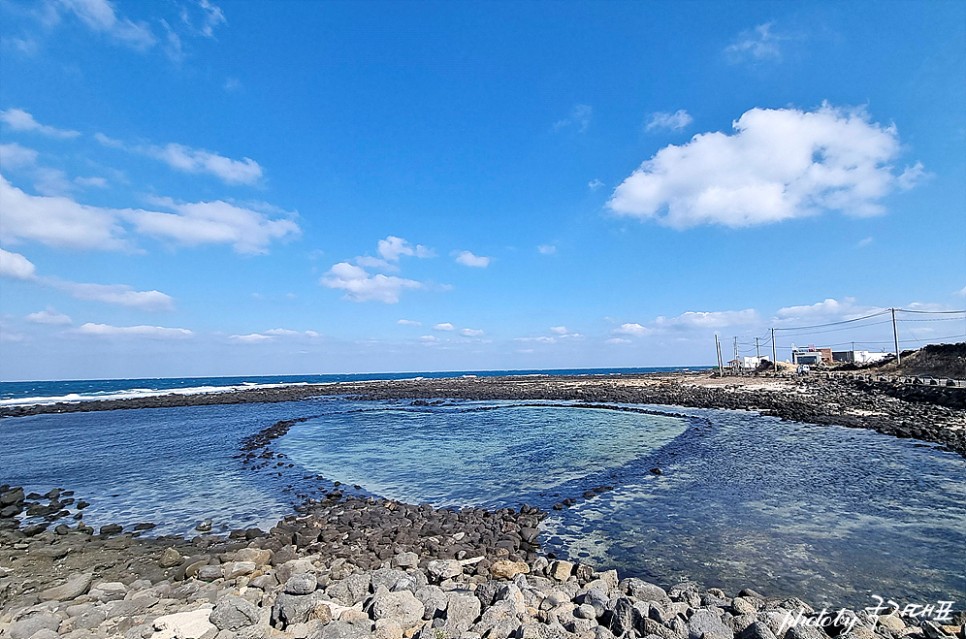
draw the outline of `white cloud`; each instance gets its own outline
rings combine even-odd
[[[145,337],[157,339],[185,339],[193,336],[193,332],[187,329],[179,328],[170,328],[144,325],[128,326],[114,326],[105,324],[85,323],[74,332],[84,335],[110,337]]]
[[[230,77],[225,80],[223,85],[223,89],[227,92],[236,92],[242,90],[242,82],[238,78],[234,77]]]
[[[557,251],[557,246],[548,244],[544,244],[537,247],[537,251],[542,255],[554,255]]]
[[[579,133],[585,133],[589,126],[593,115],[593,110],[590,105],[582,104],[578,104],[573,107],[569,116],[554,123],[553,130],[558,131],[570,127],[575,127]]]
[[[753,324],[760,320],[756,310],[750,308],[738,311],[714,311],[710,312],[694,311],[689,311],[675,317],[668,318],[663,316],[656,318],[654,325],[660,328],[685,329],[699,329],[720,328]]]
[[[864,248],[870,245],[874,242],[874,238],[870,236],[862,239],[856,245],[857,248]]]
[[[189,11],[189,7],[194,10],[195,5],[182,6],[181,18],[186,25],[199,34],[208,38],[214,38],[214,30],[220,25],[227,23],[227,20],[222,10],[217,6],[207,0],[198,0],[196,6],[201,11],[195,12],[201,15],[195,20]]]
[[[108,182],[105,177],[94,176],[89,177],[76,177],[74,180],[75,183],[83,187],[104,188],[108,187]]]
[[[219,200],[208,202],[182,203],[159,197],[154,203],[165,205],[175,212],[169,213],[138,210],[126,212],[125,217],[132,222],[137,230],[141,233],[187,245],[214,244],[231,244],[236,252],[244,254],[264,254],[268,252],[268,246],[272,241],[290,239],[302,233],[294,219],[295,213],[273,219],[261,212]]]
[[[437,337],[432,335],[424,335],[419,337],[420,341],[426,344],[431,344],[435,343],[439,341]]]
[[[0,165],[5,169],[12,169],[31,166],[37,163],[38,151],[24,147],[16,143],[7,143],[5,144],[0,144]]]
[[[333,265],[328,272],[320,279],[320,283],[329,288],[346,290],[346,298],[355,302],[378,301],[385,303],[397,303],[403,290],[424,288],[423,284],[417,281],[398,277],[381,274],[371,275],[364,268],[345,262]]]
[[[467,250],[458,252],[455,259],[456,262],[469,267],[481,268],[485,268],[491,263],[491,258],[484,256],[478,256]]]
[[[231,335],[228,339],[243,343],[258,343],[274,341],[275,337],[270,335],[257,333],[251,333],[253,334],[241,335]]]
[[[605,184],[600,180],[596,178],[588,182],[588,188],[592,191],[596,191]]]
[[[725,54],[734,64],[748,60],[758,62],[772,60],[780,60],[782,56],[780,43],[787,38],[772,32],[773,23],[770,22],[758,25],[754,29],[742,32],[735,41],[725,48]]]
[[[35,265],[22,255],[17,253],[10,252],[0,248],[0,277],[19,280],[24,280],[28,281],[36,279]]]
[[[250,158],[245,157],[240,160],[235,160],[207,150],[191,148],[181,144],[170,143],[162,147],[144,147],[144,153],[158,159],[177,170],[189,173],[206,173],[214,176],[229,184],[245,184],[249,185],[257,183],[262,178],[262,170],[259,164]]]
[[[174,301],[170,296],[157,290],[143,291],[138,291],[127,285],[118,284],[114,285],[87,283],[80,283],[60,280],[53,278],[48,278],[44,281],[52,286],[65,292],[78,299],[94,301],[148,311],[163,311],[173,309]]]
[[[57,312],[49,308],[48,309],[29,314],[24,318],[30,322],[45,325],[53,325],[58,326],[69,325],[73,322],[68,315]]]
[[[549,336],[537,336],[535,337],[524,337],[514,338],[514,341],[523,342],[528,342],[549,344],[553,344],[557,342],[557,338]]]
[[[615,338],[610,338],[604,341],[607,344],[613,345],[628,344],[633,341],[625,338],[613,337]]]
[[[121,221],[132,224],[139,233],[192,246],[204,244],[231,244],[236,252],[246,254],[265,254],[271,241],[289,239],[300,234],[300,228],[293,218],[296,213],[287,213],[282,217],[272,218],[262,212],[221,201],[186,203],[176,202],[168,198],[155,198],[153,202],[174,211],[163,212],[134,209],[111,209],[84,205],[64,196],[36,196],[25,193],[0,176],[0,207],[5,212],[0,218],[0,239],[10,242],[29,240],[52,246],[83,249],[124,250],[131,248]]]
[[[149,26],[143,22],[136,23],[128,19],[118,17],[115,12],[113,4],[108,0],[60,0],[58,4],[51,7],[61,7],[74,14],[86,26],[93,31],[105,34],[123,44],[136,50],[143,51],[148,49],[155,45],[157,41]]]
[[[902,186],[891,165],[901,150],[896,127],[884,127],[870,121],[866,113],[858,110],[847,111],[826,104],[811,113],[793,109],[751,109],[733,123],[735,134],[716,132],[700,134],[683,146],[669,145],[659,151],[616,188],[608,205],[616,214],[654,220],[673,228],[683,229],[703,224],[745,227],[814,215],[831,209],[862,217],[884,212],[879,200]]]
[[[693,118],[686,110],[680,109],[673,113],[665,112],[656,112],[651,115],[645,127],[645,131],[651,131],[657,129],[663,129],[675,131],[683,129],[692,123]]]
[[[485,331],[481,329],[464,328],[460,331],[461,335],[468,337],[479,337],[484,335]]]
[[[652,330],[638,323],[624,323],[618,328],[614,330],[614,333],[628,335],[638,337],[646,335],[652,331]]]
[[[434,254],[432,250],[422,245],[412,245],[405,239],[390,235],[384,239],[378,241],[377,250],[380,256],[387,262],[398,262],[401,256],[411,256],[419,258],[426,258],[433,257]]]
[[[265,330],[265,334],[270,336],[291,337],[300,337],[317,338],[321,336],[318,332],[310,330],[302,331],[280,328]]]
[[[568,329],[564,326],[556,326],[549,329],[552,333],[559,335],[565,335],[569,333]]]
[[[451,331],[455,330],[455,326],[452,323],[446,322],[442,323],[439,323],[433,326],[433,330],[440,331]]]
[[[396,321],[398,325],[407,326],[417,327],[422,326],[422,322],[412,320],[404,319],[400,319]]]
[[[36,196],[30,195],[9,183],[4,177],[0,175],[0,208],[4,213],[0,217],[0,239],[10,242],[29,240],[52,246],[85,249],[120,250],[128,248],[123,229],[116,221],[117,211],[82,205],[66,197]]]
[[[169,310],[173,308],[173,298],[159,291],[137,291],[126,285],[110,285],[74,282],[52,277],[38,277],[34,265],[22,255],[0,249],[0,277],[31,281],[65,292],[78,299],[95,301],[148,311]]]
[[[60,138],[64,139],[69,138],[75,138],[81,134],[77,131],[61,129],[51,126],[41,124],[35,120],[33,116],[24,110],[17,108],[10,108],[0,112],[0,120],[14,130],[19,131],[35,132],[50,137]]]

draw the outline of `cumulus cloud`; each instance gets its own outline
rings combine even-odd
[[[104,324],[86,323],[76,329],[75,333],[83,335],[107,337],[145,337],[155,339],[185,339],[193,336],[193,332],[187,329],[179,328],[171,328],[145,325],[127,326],[115,326]]]
[[[649,118],[645,126],[645,131],[652,131],[658,129],[662,129],[675,131],[683,129],[692,123],[693,118],[686,110],[680,109],[673,113],[665,112],[654,112]]]
[[[266,254],[272,241],[292,239],[301,233],[300,226],[293,220],[294,212],[278,218],[270,218],[265,213],[219,200],[205,202],[183,203],[160,197],[154,201],[171,209],[172,213],[139,210],[126,212],[126,216],[140,233],[190,246],[205,244],[231,244],[236,252],[244,254]]]
[[[378,241],[377,250],[382,259],[388,262],[398,262],[401,256],[411,256],[419,258],[429,258],[434,256],[434,252],[430,249],[422,245],[413,245],[403,238],[389,235],[384,239]]]
[[[595,178],[588,182],[587,187],[592,191],[596,191],[605,184],[600,180]]]
[[[632,340],[626,338],[614,337],[615,338],[610,338],[604,341],[606,344],[613,345],[629,344],[632,343]]]
[[[16,108],[10,108],[0,112],[0,120],[12,129],[16,131],[35,132],[50,137],[65,139],[78,137],[81,134],[77,131],[62,129],[40,123],[28,112],[22,109]]]
[[[329,271],[320,279],[320,283],[328,288],[341,289],[346,292],[345,298],[355,302],[378,301],[391,304],[397,303],[403,290],[412,289],[419,289],[424,287],[423,283],[413,280],[381,274],[372,275],[362,267],[345,262],[341,262],[331,267]]]
[[[29,314],[24,318],[28,321],[35,324],[61,326],[72,324],[72,319],[66,314],[59,313],[49,307],[48,309]]]
[[[36,269],[33,263],[31,262],[21,254],[10,252],[0,248],[0,277],[19,280],[24,280],[28,281],[36,279]]]
[[[638,337],[646,335],[653,331],[639,323],[624,323],[618,328],[614,330],[614,333]]]
[[[726,56],[733,64],[747,61],[759,62],[780,60],[782,56],[781,43],[786,37],[773,32],[773,22],[767,22],[756,26],[752,29],[743,32],[730,44],[724,50]]]
[[[455,261],[460,264],[470,267],[481,268],[485,268],[491,263],[491,258],[484,256],[478,256],[468,250],[464,250],[456,253]]]
[[[406,319],[400,319],[396,321],[398,325],[407,326],[417,327],[422,326],[422,322]]]
[[[580,133],[585,133],[589,126],[593,115],[593,110],[590,105],[582,104],[578,104],[573,107],[568,117],[561,119],[554,123],[553,127],[554,131],[558,131],[568,128],[573,127]]]
[[[460,334],[466,337],[479,337],[484,335],[485,331],[481,329],[463,328],[465,329],[461,329]]]
[[[455,327],[452,323],[448,322],[442,322],[444,323],[439,323],[433,326],[433,330],[440,331],[454,331]]]
[[[404,256],[423,258],[433,257],[435,253],[429,248],[419,244],[414,245],[402,238],[391,235],[377,242],[377,251],[380,257],[375,257],[367,255],[354,258],[355,263],[343,262],[334,265],[320,280],[321,285],[331,288],[346,290],[346,299],[359,302],[370,301],[380,301],[386,303],[397,303],[403,290],[425,288],[424,284],[418,281],[381,273],[372,274],[368,269],[394,272],[399,270],[400,259]]]
[[[897,175],[892,163],[901,152],[896,127],[876,124],[861,110],[843,110],[825,104],[811,113],[795,109],[750,109],[733,124],[734,134],[715,132],[696,135],[688,144],[665,146],[617,187],[607,205],[619,215],[653,220],[679,230],[704,224],[743,227],[772,223],[833,210],[861,217],[884,212],[879,200],[907,184],[903,176],[922,172],[918,165]]]
[[[55,196],[36,196],[28,194],[8,182],[4,177],[0,175],[0,207],[4,212],[0,217],[0,239],[9,242],[29,240],[52,246],[83,249],[120,250],[128,248],[130,244],[123,238],[124,230],[117,221],[118,211],[82,205],[67,197]]]

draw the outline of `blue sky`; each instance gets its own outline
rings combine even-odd
[[[889,307],[934,311],[966,308],[966,6],[961,2],[788,3],[650,2],[282,2],[58,0],[44,3],[1,0],[0,10],[0,379],[14,379],[688,365],[712,364],[714,335],[747,345],[773,327],[809,326],[868,314]],[[905,346],[966,333],[962,320],[910,323],[900,330]],[[835,340],[857,340],[876,350],[892,335],[881,323],[861,324]],[[778,345],[829,342],[825,334],[788,333]]]

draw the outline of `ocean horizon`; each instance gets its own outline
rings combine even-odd
[[[0,406],[135,398],[169,393],[188,394],[219,392],[253,388],[265,388],[286,385],[398,380],[420,378],[439,379],[444,378],[548,375],[553,376],[638,374],[711,370],[714,366],[666,366],[660,367],[468,370],[458,371],[429,371],[288,375],[189,376],[180,377],[51,380],[0,381]]]

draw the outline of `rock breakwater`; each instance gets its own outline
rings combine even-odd
[[[285,518],[268,531],[239,531],[229,539],[215,537],[139,539],[129,534],[112,534],[73,529],[61,536],[46,530],[29,536],[16,528],[0,531],[0,635],[14,639],[87,638],[331,638],[378,637],[396,639],[547,637],[609,639],[613,637],[647,637],[665,639],[945,639],[963,636],[963,613],[904,617],[887,605],[875,611],[824,613],[797,599],[774,599],[747,589],[732,595],[686,582],[668,588],[540,554],[536,544],[541,513],[535,509],[450,511],[383,500],[335,497],[305,505],[300,514]]]

